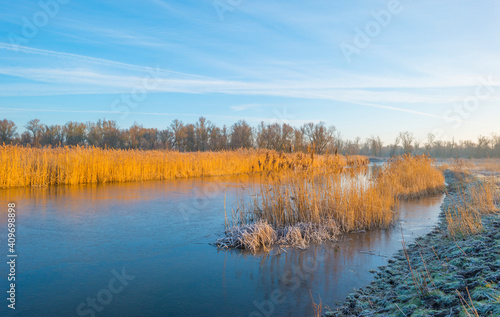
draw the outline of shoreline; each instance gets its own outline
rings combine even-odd
[[[404,249],[397,252],[389,261],[388,265],[380,267],[375,273],[375,280],[365,287],[348,295],[344,302],[334,311],[326,312],[324,316],[473,316],[500,316],[500,214],[481,215],[483,230],[479,233],[473,235],[456,237],[451,236],[447,228],[446,211],[457,196],[456,187],[460,184],[453,172],[446,172],[447,193],[442,205],[438,223],[430,233],[418,238]],[[487,177],[476,173],[472,175],[476,179]],[[500,178],[496,177],[495,183],[500,185]],[[467,307],[467,313],[463,307]]]

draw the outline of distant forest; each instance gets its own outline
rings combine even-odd
[[[218,127],[205,118],[201,116],[196,123],[185,124],[176,119],[164,130],[149,128],[136,124],[127,129],[119,128],[115,121],[105,120],[84,123],[69,122],[64,125],[45,125],[38,119],[33,119],[25,125],[26,131],[18,135],[16,125],[12,121],[5,119],[0,122],[0,144],[13,144],[37,147],[76,146],[90,146],[120,149],[140,149],[144,150],[159,149],[175,150],[181,152],[230,150],[244,148],[270,149],[287,152],[305,152],[312,147],[317,154],[334,153],[352,155],[365,155],[379,157],[387,157],[406,153],[425,154],[439,158],[460,157],[473,158],[500,157],[500,136],[495,134],[488,136],[480,136],[476,140],[444,141],[436,139],[435,135],[429,134],[426,142],[419,142],[411,132],[401,132],[392,144],[383,144],[381,137],[373,136],[364,140],[359,137],[353,140],[344,139],[333,126],[328,127],[325,123],[308,123],[298,128],[284,123],[267,124],[262,122],[256,127],[252,127],[243,120],[229,126]]]

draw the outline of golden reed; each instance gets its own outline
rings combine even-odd
[[[386,227],[393,223],[396,214],[395,209],[400,199],[421,197],[432,194],[443,192],[445,182],[443,173],[434,167],[434,160],[426,156],[414,156],[406,155],[389,160],[384,168],[373,177],[368,177],[362,168],[345,169],[340,173],[331,173],[331,171],[323,171],[312,173],[293,172],[262,185],[254,198],[249,211],[241,210],[246,216],[239,215],[239,219],[245,219],[249,223],[256,221],[264,221],[270,224],[275,228],[281,228],[302,223],[327,224],[327,227],[338,228],[343,232],[366,229],[376,227]]]
[[[86,147],[37,148],[7,145],[2,145],[0,149],[0,188],[10,188],[15,187],[101,183],[158,180],[192,177],[232,175],[254,173],[279,173],[292,170],[310,170],[332,165],[339,167],[362,163],[367,165],[367,159],[360,157],[322,156],[302,153],[286,154],[263,150],[242,150],[215,152],[203,152],[181,153],[173,151],[155,150],[123,150]]]

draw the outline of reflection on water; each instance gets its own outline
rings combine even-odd
[[[325,304],[332,304],[344,298],[347,293],[368,283],[372,277],[369,270],[385,264],[388,257],[401,247],[401,233],[399,227],[347,235],[338,243],[312,247],[305,251],[288,249],[280,254],[276,252],[254,256],[238,251],[222,252],[210,245],[224,229],[224,199],[230,208],[257,179],[239,180],[228,178],[206,179],[100,185],[53,187],[42,189],[13,189],[0,191],[0,200],[3,206],[13,200],[17,203],[18,239],[18,309],[11,316],[78,316],[77,307],[89,297],[97,297],[100,291],[107,288],[114,270],[136,277],[106,305],[98,306],[101,310],[95,316],[269,316],[271,312],[277,316],[309,315],[311,311],[311,292],[316,299],[320,296]],[[428,232],[436,222],[443,196],[437,196],[414,201],[401,203],[401,221],[407,241]],[[0,220],[0,236],[6,236],[6,209],[2,208]],[[0,316],[6,315],[6,305],[0,305]],[[1,245],[2,254],[6,254],[6,245]],[[6,292],[6,281],[1,285]]]

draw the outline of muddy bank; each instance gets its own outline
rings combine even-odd
[[[366,287],[349,295],[341,307],[331,312],[327,312],[325,316],[500,316],[500,214],[482,216],[483,231],[475,235],[460,237],[453,237],[448,232],[444,211],[457,199],[459,182],[454,174],[447,173],[448,193],[442,207],[441,219],[436,229],[426,236],[417,239],[415,243],[406,246],[406,251],[400,251],[390,260],[388,266],[380,267],[375,273],[375,281]],[[486,177],[480,174],[475,177]]]

